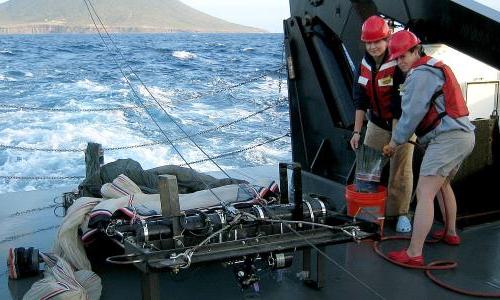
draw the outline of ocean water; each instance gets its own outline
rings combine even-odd
[[[201,34],[168,34],[112,35],[112,41],[105,38],[105,45],[98,35],[9,35],[0,37],[0,193],[52,188],[77,184],[81,179],[63,177],[85,176],[84,150],[88,141],[100,143],[107,149],[104,154],[105,162],[127,157],[136,160],[146,169],[168,164],[183,165],[184,161],[167,141],[171,140],[187,162],[203,160],[207,157],[185,135],[194,135],[193,141],[211,157],[233,152],[239,153],[217,159],[217,163],[224,169],[274,164],[291,158],[290,139],[284,136],[289,130],[286,78],[282,65],[282,34]],[[194,169],[201,171],[213,171],[219,169],[210,162],[192,164]]]

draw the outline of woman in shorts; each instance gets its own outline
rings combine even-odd
[[[460,239],[456,232],[456,201],[454,193],[450,185],[450,178],[455,175],[461,163],[473,151],[475,140],[474,131],[475,127],[468,119],[469,113],[459,85],[451,69],[440,61],[425,54],[418,38],[411,31],[403,30],[394,34],[389,42],[390,59],[397,59],[399,68],[407,74],[406,80],[400,88],[402,99],[402,115],[392,135],[390,143],[384,147],[384,154],[391,157],[397,146],[405,144],[414,132],[419,139],[419,143],[427,146],[423,159],[420,171],[416,193],[418,202],[415,212],[411,241],[409,248],[389,253],[389,258],[398,262],[411,265],[424,265],[422,250],[426,237],[432,227],[434,215],[434,200],[437,195],[444,207],[447,226],[444,230],[433,233],[434,237],[442,237],[445,242],[452,245],[460,245]]]

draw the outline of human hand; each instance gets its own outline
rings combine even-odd
[[[396,148],[396,144],[391,140],[388,144],[383,147],[383,152],[384,156],[389,157],[393,156],[395,152]]]
[[[360,134],[358,132],[354,132],[350,141],[350,144],[353,150],[357,150],[359,146]]]

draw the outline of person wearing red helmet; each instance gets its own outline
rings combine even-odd
[[[364,122],[366,111],[368,111],[368,122],[364,140],[365,145],[381,151],[384,145],[390,141],[392,128],[401,114],[401,100],[396,87],[404,81],[404,76],[397,66],[396,61],[389,59],[388,42],[391,32],[387,23],[384,19],[378,16],[371,16],[364,23],[362,27],[361,39],[365,44],[366,53],[359,67],[359,75],[353,87],[353,98],[356,111],[353,135],[350,141],[351,147],[355,150],[359,147],[360,139],[360,132]],[[388,197],[386,203],[386,217],[398,217],[396,230],[400,232],[411,232],[411,223],[407,216],[413,185],[412,162],[413,148],[410,144],[400,148],[395,155],[391,158],[388,188]]]
[[[408,74],[401,89],[402,101],[402,115],[397,125],[393,131],[392,139],[383,149],[385,155],[391,156],[397,147],[406,143],[413,132],[418,136],[419,142],[427,147],[422,162],[416,191],[417,203],[414,219],[414,228],[409,247],[400,251],[389,252],[389,257],[398,262],[413,265],[423,265],[422,248],[427,235],[432,227],[434,212],[434,200],[437,195],[440,205],[441,211],[447,220],[445,228],[434,233],[433,237],[442,237],[445,242],[451,245],[460,245],[460,239],[456,232],[456,199],[450,184],[451,177],[455,175],[461,163],[473,151],[475,140],[474,131],[475,127],[468,118],[469,113],[459,85],[451,69],[442,62],[425,54],[418,38],[411,31],[403,30],[394,34],[389,42],[389,50],[391,54],[391,59],[396,59],[401,70]]]

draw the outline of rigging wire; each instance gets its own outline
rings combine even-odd
[[[229,178],[232,177],[216,163],[213,158],[208,155],[189,135],[170,115],[154,96],[136,73],[132,69],[128,64],[128,66],[134,76],[135,75],[140,82],[152,98],[165,114],[185,135],[207,158],[211,162],[222,172]],[[147,109],[142,100],[133,87],[125,73],[116,59],[113,56],[113,59],[118,66],[122,74],[142,107],[150,117],[155,124],[180,157],[184,160],[188,167],[192,169],[190,165],[166,134],[158,123]],[[334,260],[312,243],[305,237],[295,230],[294,230],[290,224],[289,227],[296,235],[300,237],[319,253],[350,275],[368,289],[381,298],[384,298],[370,287],[358,279]],[[91,6],[94,13],[98,19],[112,44],[117,48],[120,55],[124,58],[122,53],[119,50],[107,31],[102,21],[96,12],[91,0],[84,0],[93,22],[106,48],[111,52],[102,35],[94,19],[90,10],[89,5]],[[210,237],[190,250],[189,258],[194,251],[208,241]],[[225,203],[210,189],[206,183],[202,181],[219,201],[222,206],[226,208]]]
[[[381,299],[386,299],[371,287],[360,279],[356,277],[353,273],[349,271],[332,258],[324,251],[320,249],[315,245],[306,237],[301,234],[297,231],[290,225],[295,224],[307,224],[322,227],[324,227],[335,230],[339,230],[348,236],[352,236],[352,234],[346,231],[346,228],[342,228],[341,226],[331,226],[323,224],[319,224],[311,222],[283,220],[279,216],[275,215],[277,219],[259,218],[255,219],[268,222],[276,222],[283,223],[287,224],[289,229],[298,236],[300,237],[320,254],[347,274],[364,287],[375,295]],[[271,214],[273,213],[264,206],[263,205],[264,210]]]
[[[85,4],[96,29],[104,45],[111,54],[112,52],[101,33],[92,13],[93,10],[108,38],[115,47],[123,59],[125,59],[123,55],[112,39],[90,0],[84,0]],[[165,138],[175,151],[192,171],[194,172],[194,170],[173,142],[171,141],[166,133],[146,107],[145,111],[158,128]],[[187,136],[189,135],[185,131],[167,112],[155,97],[151,93],[140,78],[128,64],[128,67],[148,92],[152,98],[170,120]],[[234,214],[234,208],[228,206],[210,187],[203,179],[198,176],[195,171],[195,177],[203,183],[210,192],[219,202],[224,209],[229,213]],[[112,56],[113,60],[117,65],[120,71],[124,77],[140,104],[144,106],[142,99],[137,93],[130,82],[118,61]],[[231,178],[212,158],[191,139],[190,140],[201,152],[207,156],[214,165],[218,166],[218,168],[230,178]]]
[[[10,236],[3,238],[5,239],[0,240],[0,245],[6,243],[11,242],[13,241],[27,236],[34,235],[41,232],[51,230],[56,229],[60,227],[60,225],[53,225],[47,227],[39,228],[33,231],[17,234]]]
[[[157,104],[170,119],[185,135],[207,158],[205,161],[210,161],[215,165],[229,178],[232,177],[213,160],[214,158],[209,156],[187,133],[169,114],[154,96],[140,78],[132,69],[128,64],[128,66],[134,76],[135,75],[140,82]],[[139,96],[131,84],[121,66],[113,56],[113,59],[119,67],[122,74],[141,105],[140,107],[144,109],[153,121],[158,127],[164,136],[178,154],[186,163],[191,168],[189,164],[168,137],[161,127],[149,112]],[[330,261],[346,272],[376,295],[382,298],[379,294],[354,276],[313,244],[305,237],[295,230],[289,225],[289,228],[298,236],[304,239],[307,243]],[[88,10],[102,40],[108,50],[110,50],[101,34],[89,8],[89,4],[94,12],[94,13],[99,20],[108,37],[115,47],[117,47],[113,40],[110,36],[100,18],[97,14],[91,0],[84,0]],[[208,241],[209,237],[200,244],[191,249],[191,255],[195,250]],[[209,188],[208,188],[216,198],[218,198],[221,205],[225,206],[222,200]],[[53,229],[57,227],[51,227],[43,230]],[[124,109],[134,109],[135,107],[123,108]],[[124,58],[122,53],[118,50],[119,54]],[[278,220],[270,220],[274,222]],[[105,110],[112,110],[110,109],[102,109]],[[0,242],[1,243],[5,242],[6,240]]]
[[[309,240],[308,238],[301,234],[291,226],[293,223],[297,223],[299,221],[288,221],[284,220],[279,216],[275,214],[270,210],[268,209],[266,205],[262,205],[262,207],[274,220],[275,221],[287,224],[289,229],[295,234],[300,237],[310,246],[317,251],[319,255],[321,255],[329,261],[347,274],[360,284],[379,298],[382,299],[386,299],[366,283],[360,279],[356,277],[353,273],[348,270],[341,265],[331,257],[324,251],[320,249]],[[270,221],[272,220],[267,219]]]
[[[90,13],[95,26],[101,38],[104,43],[104,39],[101,34],[88,7],[91,6],[94,13],[98,19],[107,35],[120,54],[124,59],[123,55],[110,36],[100,18],[97,14],[90,0],[84,0]],[[296,231],[292,229],[293,232],[304,239],[305,241],[318,251],[321,255],[325,256],[328,260],[336,264],[348,274],[355,276],[343,268],[325,253],[318,248],[313,244],[305,237]],[[229,178],[232,177],[225,171],[216,163],[213,160],[204,150],[200,148],[196,142],[190,138],[190,140],[202,153],[206,155],[208,159],[215,165]],[[150,94],[151,96],[157,104],[178,128],[187,136],[189,136],[185,131],[168,113],[157,100],[154,96]],[[176,151],[186,163],[188,167],[192,169],[191,167],[183,157],[161,128],[154,118],[150,115],[148,111],[147,112],[163,134],[164,134],[166,139],[169,141]],[[358,279],[357,279],[360,283],[379,297],[383,299],[383,297],[375,291]],[[220,199],[219,199],[224,208],[228,209]],[[143,84],[142,80],[138,80]],[[138,100],[141,101],[139,97],[138,96]],[[108,46],[105,47],[109,50]],[[284,57],[282,54],[282,60]],[[134,75],[138,76],[134,72]],[[214,194],[213,191],[209,190]],[[119,69],[123,72],[121,68]],[[130,67],[129,68],[133,71]]]
[[[175,126],[188,138],[189,135],[185,130],[166,110],[162,105],[150,91],[139,76],[133,70],[130,65],[126,64],[126,65],[132,73],[146,90],[158,106]],[[90,5],[91,9],[98,20],[107,37],[111,43],[115,48],[125,62],[125,58],[120,50],[108,32],[100,17],[97,13],[93,4],[91,0],[84,0],[86,4]],[[198,145],[193,139],[189,138],[190,142],[201,152],[209,159],[211,163],[215,165],[221,172],[229,178],[232,177],[212,159],[209,154]],[[169,140],[167,136],[164,132],[159,125],[156,120],[153,120],[157,125],[168,140]],[[171,144],[179,155],[184,159],[178,150],[175,148],[173,142]],[[92,19],[96,27],[98,28],[97,25],[92,16]],[[97,29],[102,39],[104,43],[104,40],[101,35],[99,30]],[[185,163],[189,165],[189,164],[185,159]],[[153,119],[152,115],[149,116]]]
[[[285,137],[290,137],[290,133],[286,133],[286,134],[267,140],[261,143],[257,144],[244,148],[230,152],[222,154],[216,156],[212,156],[212,159],[216,159],[229,156],[250,150],[263,145],[266,144],[276,141]],[[204,162],[209,161],[208,159],[200,159],[202,160],[198,160],[190,162],[190,164],[196,164]],[[184,166],[186,165],[182,165],[180,166]]]
[[[294,229],[293,229],[291,225],[289,224],[288,228],[298,236],[303,238],[303,240],[307,243],[313,248],[320,254],[343,271],[360,284],[365,288],[381,299],[385,299],[385,297],[384,297],[367,284],[357,277],[351,272],[337,262],[326,253],[320,249],[310,241],[304,236]]]
[[[216,163],[213,160],[202,148],[198,146],[196,142],[192,140],[182,127],[173,119],[158,101],[151,93],[136,73],[128,66],[133,74],[136,76],[157,104],[171,120],[191,141],[201,152],[207,156],[207,160],[209,160],[215,165],[229,178],[232,177],[226,172]],[[186,163],[186,165],[192,169],[189,163],[187,162],[179,151],[168,137],[161,127],[149,112],[131,84],[120,65],[113,56],[113,59],[118,66],[121,72],[131,89],[143,108],[160,130],[167,140],[178,154]],[[312,243],[305,237],[291,227],[289,226],[291,230],[309,244],[313,248],[317,250],[320,254],[343,270],[368,289],[381,298],[383,298],[375,291],[357,278],[351,273],[340,265],[334,260]],[[93,6],[91,0],[84,0],[88,10],[101,39],[108,50],[111,52],[102,35],[97,25],[89,8],[89,4],[94,12],[99,20],[108,37],[123,58],[123,54],[119,50],[102,23]],[[222,206],[227,209],[225,204],[208,186],[205,182],[203,182],[211,192],[219,201]],[[204,243],[202,243],[196,247],[192,248],[188,256],[190,258],[193,252]],[[281,79],[280,81],[280,93],[281,91]]]
[[[84,109],[58,108],[45,107],[35,106],[22,106],[2,103],[0,106],[1,109],[16,109],[13,111],[36,111],[59,112],[99,112],[120,111],[133,110],[137,109],[141,109],[144,107],[134,106],[130,106],[112,107],[106,108]]]
[[[180,124],[174,120],[174,119],[165,109],[149,90],[140,77],[133,70],[129,64],[125,64],[146,90],[155,102],[170,120],[191,142],[201,152],[205,155],[210,162],[214,165],[227,177],[231,179],[232,177],[205,152],[189,135]],[[125,62],[125,58],[117,45],[109,34],[106,28],[94,7],[91,0],[84,0],[85,4],[100,37],[108,51],[112,53],[105,41],[93,16],[92,11],[101,25],[108,39]],[[161,132],[174,149],[190,169],[193,169],[172,142],[158,123],[149,112],[146,108],[146,112],[157,126]],[[138,97],[129,80],[125,75],[121,66],[113,56],[113,59],[118,66],[124,77],[136,96],[137,100],[141,102],[143,107],[142,98]],[[214,196],[221,202],[221,204],[225,209],[234,213],[234,209],[229,207],[218,197],[214,193],[205,182],[203,182]],[[243,189],[245,189],[244,185],[238,185]],[[281,83],[280,85],[280,91],[281,89]]]
[[[322,251],[305,237],[291,227],[289,226],[294,233],[308,243],[311,247],[315,249],[322,255],[352,277],[366,288],[376,295],[378,298],[385,299],[382,296],[365,283],[360,280],[330,257],[323,251]],[[97,26],[88,5],[90,5],[104,30],[114,46],[115,46],[123,59],[123,55],[110,36],[100,18],[96,12],[91,0],[84,0],[89,12],[101,38],[104,43],[104,39],[101,35],[100,31]],[[134,74],[146,89],[152,98],[172,122],[184,133],[186,137],[190,137],[187,133],[168,113],[153,95],[149,91],[137,74]],[[192,169],[188,162],[184,158],[159,125],[149,112],[146,110],[151,119],[153,120],[165,137],[180,156],[186,163],[188,167]],[[193,140],[189,138],[192,143],[216,166],[229,178],[232,177],[224,170]],[[213,195],[217,197],[223,207],[227,210],[227,206],[218,198],[213,191],[209,188]],[[189,259],[196,248],[200,247],[203,243],[192,249],[188,255]],[[140,96],[137,100],[141,101]],[[129,65],[130,70],[133,71]],[[109,50],[108,46],[105,47]],[[120,70],[123,72],[120,66]],[[124,78],[128,81],[128,78]]]
[[[58,181],[63,180],[76,180],[76,179],[80,180],[85,178],[85,176],[14,176],[0,175],[0,179],[13,180],[54,180]],[[260,143],[244,148],[230,152],[221,154],[213,157],[215,159],[230,156],[236,154],[253,149],[266,144],[274,142],[285,137],[290,137],[290,133],[285,134],[278,137],[270,139]],[[189,162],[191,165],[207,161],[206,159],[202,160]],[[184,164],[179,166],[185,166]]]
[[[208,133],[213,132],[238,123],[251,118],[257,115],[280,105],[280,102],[276,102],[275,104],[267,106],[260,110],[238,119],[231,121],[227,123],[200,131],[189,136],[190,137],[194,137],[204,135]],[[25,151],[57,152],[84,152],[86,148],[50,148],[34,147],[16,146],[10,145],[0,144],[0,149],[9,149]],[[165,142],[159,141],[154,142],[132,145],[103,148],[104,151],[111,151],[128,149],[145,147],[158,145],[165,144]],[[175,142],[187,139],[188,137],[181,137],[177,138],[171,140]]]
[[[121,111],[143,109],[143,107],[139,106],[122,106],[112,107],[90,108],[80,108],[76,109],[70,108],[61,108],[47,107],[33,106],[17,105],[2,103],[0,103],[0,109],[9,109],[8,113],[9,112],[22,111],[36,111],[59,112],[98,112]],[[266,72],[262,74],[237,83],[236,84],[215,90],[210,91],[206,93],[199,94],[195,96],[173,101],[180,102],[185,102],[202,98],[215,95],[223,92],[230,91],[235,88],[254,82],[271,75],[275,73],[279,73],[283,70],[285,66],[281,65],[280,67],[274,70]],[[148,105],[145,107],[155,107],[152,105]]]
[[[194,144],[207,158],[213,164],[225,175],[229,178],[232,177],[223,169],[197,144],[177,121],[170,115],[156,98],[150,91],[137,73],[132,69],[130,65],[125,64],[138,80],[141,84],[147,91],[151,97],[165,114],[176,127]],[[91,0],[84,0],[87,6],[90,5],[91,9],[98,20],[107,37],[118,53],[122,58],[125,61],[123,54],[110,35],[101,19],[96,10]],[[101,38],[104,42],[97,25],[93,19],[92,14],[89,9],[89,12]],[[282,68],[284,68],[283,57],[283,52],[282,55]],[[280,93],[281,91],[281,79],[280,82]],[[280,80],[281,78],[281,72],[280,74]],[[185,164],[188,164],[187,160]]]
[[[67,180],[80,180],[85,178],[85,176],[18,176],[2,175],[1,177],[0,175],[0,179],[9,180],[52,180],[56,181]]]
[[[295,234],[304,240],[308,244],[318,252],[318,254],[324,257],[359,283],[368,290],[381,299],[386,299],[367,284],[358,278],[352,273],[342,266],[326,253],[320,249],[315,245],[306,237],[301,234],[290,225],[295,222],[291,221],[288,224],[289,229]],[[287,222],[277,215],[275,215],[272,211],[268,209],[266,205],[262,205],[263,209],[271,216],[273,217],[275,221],[283,223],[287,223]],[[283,42],[282,47],[282,64],[284,64],[285,45]],[[281,92],[281,76],[280,78],[280,94]],[[281,191],[282,193],[289,191]],[[287,134],[290,135],[290,133]]]

